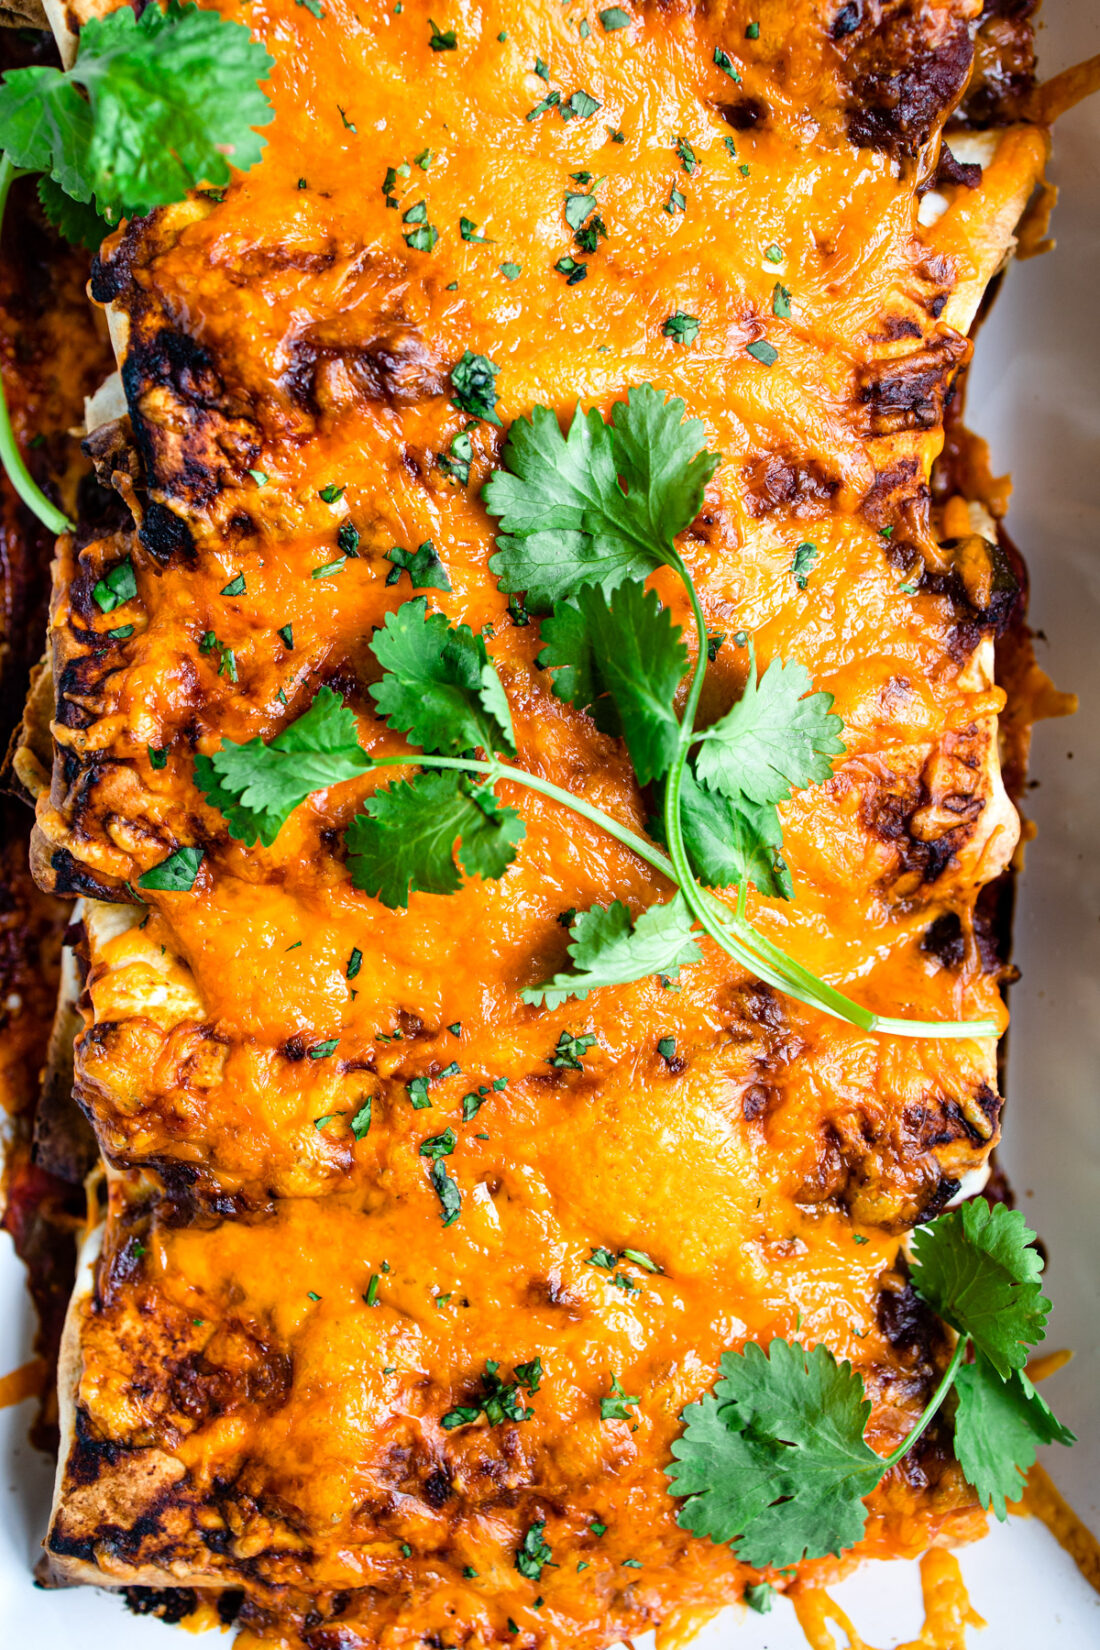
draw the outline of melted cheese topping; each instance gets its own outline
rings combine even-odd
[[[329,1624],[311,1645],[399,1644],[461,1631],[465,1642],[600,1646],[656,1622],[695,1621],[753,1579],[728,1553],[679,1530],[663,1474],[683,1406],[711,1384],[722,1349],[796,1332],[854,1361],[875,1404],[870,1437],[887,1449],[919,1410],[945,1349],[896,1270],[901,1233],[983,1166],[998,1129],[994,1042],[871,1037],[775,995],[711,948],[671,991],[654,978],[542,1012],[519,997],[563,960],[562,912],[618,896],[641,908],[668,890],[624,849],[549,803],[502,785],[528,829],[507,876],[391,912],[350,887],[339,838],[375,776],[311,796],[266,850],[235,843],[192,785],[193,752],[277,731],[331,681],[356,711],[367,749],[401,749],[371,713],[367,639],[411,590],[386,553],[432,540],[453,585],[431,605],[490,634],[525,765],[643,829],[647,811],[620,746],[550,694],[535,624],[516,623],[487,569],[493,534],[478,491],[500,454],[500,432],[475,422],[471,486],[454,485],[436,463],[470,420],[452,405],[448,374],[467,348],[493,359],[504,424],[536,405],[609,404],[641,380],[682,395],[724,459],[682,550],[722,647],[707,685],[707,716],[741,693],[751,631],[761,658],[799,658],[844,718],[847,750],[832,778],[783,810],[794,903],[749,898],[752,920],[805,964],[884,1013],[1004,1019],[997,965],[974,932],[977,893],[1010,862],[1019,828],[998,769],[993,646],[1004,570],[979,538],[935,543],[927,483],[969,320],[1043,166],[1044,134],[1021,126],[999,138],[978,190],[944,186],[946,211],[922,228],[915,189],[934,152],[906,162],[848,141],[843,54],[826,40],[831,7],[765,2],[754,44],[745,8],[645,7],[628,30],[587,32],[550,0],[454,8],[457,50],[433,53],[426,3],[390,8],[255,0],[248,21],[277,57],[267,158],[217,201],[201,195],[123,230],[107,247],[95,291],[109,301],[143,474],[115,465],[145,529],[61,544],[53,620],[59,761],[38,815],[38,861],[52,879],[112,898],[182,841],[206,851],[196,889],[120,918],[91,901],[78,1091],[118,1172],[94,1293],[74,1313],[75,1439],[64,1467],[50,1550],[82,1575],[244,1587],[256,1631],[302,1631],[307,1609]],[[875,1497],[862,1553],[895,1555],[979,1533],[983,1522],[937,1431]],[[495,1359],[504,1374],[538,1354],[548,1373],[522,1424],[443,1428]],[[576,251],[562,206],[578,172],[595,176],[607,235],[574,286],[553,265]],[[454,1126],[461,1219],[444,1229],[420,1141]],[[91,586],[124,553],[134,558],[137,602],[100,616]],[[536,1586],[516,1574],[514,1548],[540,1518],[557,1563]],[[550,85],[600,101],[593,117],[527,116]],[[579,1073],[549,1065],[561,1031],[596,1035]],[[406,246],[404,214],[421,200],[440,237],[431,253]],[[613,1376],[641,1399],[634,1422],[600,1420]],[[592,1266],[595,1247],[645,1250],[659,1271]],[[680,309],[700,320],[698,343],[679,347],[662,327]],[[359,533],[358,555],[325,577],[344,522]],[[926,8],[934,32],[974,14],[970,3]],[[804,589],[791,570],[804,541],[818,549]],[[714,65],[718,43],[737,56],[739,84]],[[370,1099],[371,1132],[356,1141],[349,1119]],[[683,599],[661,574],[652,581],[683,622]],[[430,1111],[409,1104],[413,1079],[429,1079]],[[766,336],[779,352],[770,368],[746,352]],[[777,281],[792,293],[790,319],[772,314]],[[484,1088],[485,1105],[464,1123],[462,1097]]]

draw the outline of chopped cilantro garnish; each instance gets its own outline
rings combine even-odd
[[[741,77],[734,67],[731,58],[722,48],[715,48],[713,55],[713,62],[719,69],[736,83],[740,83]]]
[[[358,947],[354,947],[350,955],[346,969],[346,978],[350,980],[356,978],[359,974],[363,958],[362,952]]]
[[[544,1539],[545,1521],[541,1520],[531,1524],[515,1556],[515,1567],[525,1578],[536,1581],[540,1580],[544,1567],[552,1563],[552,1550]]]
[[[405,1085],[407,1095],[414,1109],[430,1109],[432,1104],[428,1095],[428,1078],[422,1075],[413,1078]]]
[[[325,502],[331,504],[337,502],[343,497],[345,486],[329,483],[319,490],[318,496]]]
[[[784,260],[785,254],[782,248],[778,245],[773,243],[764,250],[764,256],[770,263],[779,264]]]
[[[632,20],[630,14],[618,5],[601,9],[598,14],[601,24],[605,31],[612,32],[629,26]]]
[[[772,313],[779,318],[790,318],[791,291],[780,283],[776,281],[772,296]]]
[[[460,237],[465,241],[477,244],[493,244],[491,238],[477,234],[478,226],[475,221],[465,216],[460,216]]]
[[[560,104],[560,112],[563,120],[568,121],[574,118],[587,119],[600,109],[601,103],[584,90],[576,90],[571,97]]]
[[[431,252],[438,240],[438,231],[431,223],[423,223],[416,226],[411,232],[404,235],[404,239],[408,247],[413,250],[425,252]]]
[[[430,48],[434,52],[452,51],[456,49],[457,43],[455,31],[451,30],[441,31],[436,23],[429,17],[429,24],[432,31],[429,42]]]
[[[375,1307],[378,1303],[378,1296],[380,1284],[380,1274],[372,1274],[369,1280],[368,1287],[364,1295],[364,1300],[368,1307]]]
[[[657,1043],[657,1050],[661,1057],[666,1061],[670,1061],[675,1057],[676,1047],[676,1042],[674,1037],[670,1036],[666,1036],[659,1039]]]
[[[131,560],[127,558],[117,564],[102,578],[95,585],[92,592],[93,598],[102,612],[107,613],[137,596],[136,578]]]
[[[457,1184],[447,1173],[446,1165],[442,1158],[437,1157],[433,1162],[428,1176],[440,1202],[444,1227],[448,1227],[458,1219],[461,1211],[461,1194]]]
[[[505,262],[499,266],[501,274],[505,276],[508,280],[516,280],[522,272],[522,266],[513,262]]]
[[[587,266],[584,262],[573,259],[570,255],[565,255],[557,260],[553,268],[567,277],[566,285],[573,286],[578,284],[587,277]]]
[[[747,344],[746,349],[748,354],[752,356],[763,365],[771,367],[778,358],[778,350],[766,340],[758,340]]]
[[[367,1096],[351,1118],[350,1127],[355,1140],[360,1140],[366,1137],[370,1130],[372,1115],[372,1104],[371,1097]]]
[[[743,1598],[746,1605],[755,1612],[762,1615],[768,1613],[772,1610],[776,1594],[773,1586],[767,1582],[748,1586],[744,1590]]]
[[[531,109],[527,112],[525,119],[529,122],[533,121],[551,109],[561,105],[561,95],[559,91],[553,89]]]
[[[582,1058],[586,1051],[598,1042],[594,1034],[575,1035],[563,1030],[560,1035],[554,1054],[548,1057],[548,1064],[557,1069],[583,1070]]]
[[[633,1420],[629,1407],[640,1405],[640,1397],[627,1394],[622,1387],[618,1376],[613,1374],[611,1378],[611,1395],[600,1400],[600,1416],[602,1421],[615,1420]]]
[[[347,556],[341,556],[316,568],[311,571],[311,576],[314,580],[339,574],[346,567]]]
[[[147,756],[152,768],[156,770],[165,769],[167,762],[167,747],[158,748],[147,745]]]
[[[642,1251],[630,1248],[624,1248],[621,1253],[621,1258],[628,1260],[650,1273],[655,1274],[659,1273],[661,1269],[652,1259],[649,1255]]]
[[[457,1137],[452,1129],[448,1128],[443,1133],[429,1137],[422,1141],[418,1149],[419,1155],[430,1157],[434,1159],[451,1154],[455,1149],[457,1142]]]
[[[330,1057],[335,1052],[340,1038],[332,1038],[321,1041],[307,1051],[309,1059],[318,1060]]]
[[[403,571],[407,572],[413,588],[451,591],[452,585],[431,539],[420,544],[415,551],[408,551],[396,545],[387,554],[387,558],[393,565],[386,579],[387,586],[397,584]],[[441,457],[438,461],[442,467],[444,461]]]
[[[672,216],[678,212],[683,213],[686,209],[686,198],[678,188],[673,187],[670,192],[669,199],[664,205],[665,212]]]
[[[699,336],[700,324],[697,318],[680,310],[667,317],[662,326],[662,334],[677,343],[687,345],[693,344]]]
[[[693,174],[698,163],[693,148],[684,137],[679,137],[676,144],[676,152],[681,161],[684,170],[689,176]]]
[[[496,410],[496,381],[500,368],[486,356],[477,354],[467,349],[451,371],[451,381],[454,403],[459,409],[477,418],[482,418],[500,427],[501,420]]]
[[[818,547],[810,541],[805,541],[797,546],[791,568],[797,587],[801,590],[806,589],[810,571],[818,555]]]
[[[473,458],[472,438],[469,430],[463,430],[456,433],[451,440],[448,454],[436,454],[436,466],[452,480],[464,486],[469,484],[471,463]]]

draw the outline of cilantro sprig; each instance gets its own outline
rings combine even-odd
[[[169,0],[164,8],[152,3],[139,16],[128,6],[82,24],[75,61],[67,71],[40,65],[8,71],[0,85],[0,217],[13,179],[28,173],[40,173],[39,196],[47,216],[65,235],[95,246],[117,221],[181,199],[196,185],[224,186],[231,179],[230,164],[243,171],[259,162],[265,140],[253,129],[271,121],[274,111],[259,85],[275,62],[245,26],[198,7]],[[17,447],[0,393],[0,459],[20,497],[53,533],[71,530],[71,523],[33,483]]]
[[[502,782],[535,791],[599,826],[677,887],[673,900],[633,916],[619,899],[580,915],[568,948],[572,967],[524,994],[527,1002],[550,1004],[696,963],[704,933],[751,973],[789,995],[866,1029],[920,1037],[993,1035],[993,1021],[927,1022],[877,1016],[817,977],[752,927],[744,913],[750,884],[766,897],[792,898],[778,809],[794,790],[825,781],[843,747],[840,720],[799,661],[775,659],[760,673],[749,641],[749,675],[740,698],[710,726],[695,726],[711,648],[700,599],[675,542],[697,514],[719,461],[683,404],[641,384],[613,407],[610,418],[579,408],[565,432],[551,410],[540,407],[508,429],[503,468],[492,475],[482,497],[502,528],[490,565],[503,592],[544,613],[539,665],[549,673],[554,695],[590,713],[600,730],[623,738],[639,784],[655,786],[662,806],[652,830],[663,846],[519,764],[507,693],[482,637],[415,597],[390,613],[369,644],[382,673],[369,689],[380,717],[413,748],[401,754],[348,760],[355,772],[392,766],[420,771],[370,795],[345,834],[353,885],[396,908],[416,892],[450,895],[470,876],[501,877],[525,835],[522,817],[497,794]],[[662,566],[680,578],[697,630],[694,664],[680,627],[646,580]],[[234,808],[260,806],[226,781],[216,788],[200,758],[199,784],[241,835]],[[291,807],[322,782],[305,764],[296,798],[287,769],[266,829],[276,832]],[[249,761],[262,764],[268,785],[281,749],[279,739],[261,751],[219,759],[242,779]],[[736,887],[735,908],[712,893]],[[683,707],[675,708],[685,675],[689,678]]]
[[[715,1388],[684,1410],[684,1433],[672,1446],[670,1493],[685,1500],[677,1521],[694,1534],[732,1545],[741,1560],[758,1568],[786,1566],[844,1551],[860,1541],[867,1519],[866,1497],[916,1443],[953,1390],[955,1454],[980,1503],[1004,1520],[1007,1501],[1019,1498],[1039,1444],[1075,1442],[1022,1372],[1029,1346],[1043,1339],[1049,1303],[1041,1295],[1042,1260],[1020,1212],[975,1200],[944,1214],[914,1233],[912,1283],[917,1291],[959,1334],[952,1357],[925,1409],[898,1446],[883,1458],[865,1440],[871,1409],[860,1375],[821,1344],[812,1348],[780,1339],[723,1355]]]

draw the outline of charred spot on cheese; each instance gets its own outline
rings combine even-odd
[[[967,125],[977,128],[1008,125],[1020,118],[1025,98],[1035,82],[1036,56],[1032,19],[1038,7],[1038,0],[984,0],[975,37],[975,55],[973,71],[960,112]]]
[[[367,403],[377,402],[395,407],[415,405],[445,393],[446,374],[437,356],[420,332],[412,326],[386,326],[368,317],[336,319],[313,326],[293,341],[291,361],[283,380],[298,401],[318,415],[340,411],[349,392]]]
[[[961,967],[967,952],[967,944],[960,917],[956,911],[946,911],[936,918],[926,931],[921,940],[921,949],[927,954],[936,958],[943,967],[956,971]]]
[[[761,99],[750,96],[744,96],[733,101],[719,104],[716,109],[724,122],[736,131],[748,131],[766,125],[768,118],[768,107]]]
[[[884,150],[899,158],[911,159],[928,140],[932,132],[957,103],[968,81],[974,51],[964,9],[954,2],[941,8],[917,7],[904,0],[893,0],[884,8],[861,7],[858,19],[845,7],[843,33],[833,35],[845,60],[845,74],[848,84],[848,134],[857,146]]]
[[[956,333],[947,330],[929,347],[911,354],[869,364],[859,372],[858,395],[860,403],[867,408],[869,433],[877,436],[896,433],[903,430],[932,428],[942,420],[944,404],[952,376],[971,353],[970,341]]]
[[[819,460],[800,460],[779,452],[770,452],[753,459],[744,471],[746,508],[753,517],[764,518],[781,509],[796,517],[816,515],[826,508],[839,487],[839,480],[826,474]]]
[[[194,1588],[155,1588],[131,1586],[122,1589],[122,1595],[130,1613],[138,1616],[151,1615],[169,1625],[178,1624],[195,1612],[199,1604],[199,1595]]]

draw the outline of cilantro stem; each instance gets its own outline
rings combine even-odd
[[[697,636],[697,657],[680,727],[677,749],[665,788],[665,831],[675,876],[692,913],[708,935],[740,964],[787,995],[865,1030],[884,1034],[945,1038],[996,1036],[996,1025],[990,1018],[968,1022],[931,1022],[879,1016],[856,1003],[804,967],[751,926],[743,917],[747,878],[739,888],[736,912],[732,914],[712,895],[705,894],[694,877],[683,840],[680,798],[689,749],[697,737],[694,724],[707,662],[707,627],[698,594],[682,558],[675,551],[670,559],[690,599]]]
[[[485,775],[491,782],[506,779],[547,797],[592,822],[681,889],[693,914],[706,933],[742,967],[781,992],[859,1028],[883,1034],[916,1037],[954,1038],[997,1034],[993,1021],[937,1022],[889,1018],[874,1014],[813,974],[741,918],[743,899],[739,888],[737,913],[733,913],[712,894],[700,889],[688,862],[680,831],[669,821],[669,801],[666,795],[666,830],[672,854],[671,858],[646,839],[571,792],[520,767],[498,759],[486,760],[414,752],[371,759],[372,767],[405,766],[473,772]],[[702,674],[697,663],[682,726],[690,730],[688,711],[694,716]],[[675,782],[675,826],[679,826],[679,798],[683,769],[682,764],[669,775],[669,794]],[[701,657],[705,659],[705,621],[699,608],[696,621],[703,639]],[[688,580],[688,590],[696,610],[699,602]],[[690,732],[683,739],[685,752],[692,742]]]
[[[915,1425],[896,1448],[883,1460],[883,1474],[897,1464],[919,1439],[935,1416],[954,1383],[971,1339],[965,1334],[959,1336],[953,1355],[931,1399]]]
[[[30,475],[16,440],[0,376],[0,462],[17,494],[34,515],[55,535],[73,530],[73,524],[43,493]],[[0,159],[0,220],[1,224],[12,183],[28,171],[14,166],[5,153]]]

